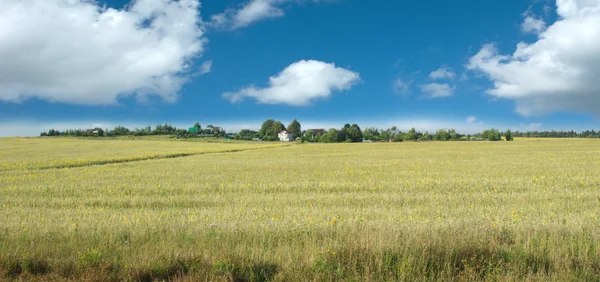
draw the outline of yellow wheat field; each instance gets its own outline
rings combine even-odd
[[[7,279],[148,281],[155,280],[289,281],[296,280],[389,280],[466,280],[600,280],[600,141],[587,139],[519,139],[514,142],[419,142],[358,144],[294,144],[288,147],[278,143],[198,143],[182,141],[35,139],[5,139],[0,142],[0,271]],[[145,158],[149,155],[165,156],[175,153],[194,153],[170,158]],[[72,161],[79,163],[73,167],[61,165]]]

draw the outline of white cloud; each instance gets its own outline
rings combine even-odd
[[[398,78],[393,83],[394,92],[398,94],[406,94],[410,92],[410,88],[413,82],[414,81],[406,81],[402,79]]]
[[[483,124],[483,121],[478,120],[477,117],[473,116],[468,116],[465,121],[468,124]]]
[[[179,88],[185,83],[190,61],[203,53],[205,42],[201,25],[198,0],[137,0],[123,10],[101,7],[93,1],[65,0],[1,0],[0,8],[0,101],[18,102],[34,97],[54,102],[95,105],[102,104],[115,104],[120,96],[135,95],[141,98],[155,93],[167,101],[176,101]]]
[[[214,61],[210,60],[203,63],[202,64],[200,67],[200,73],[201,75],[209,73],[211,71],[213,62]]]
[[[446,79],[453,80],[456,76],[457,75],[446,67],[444,66],[430,73],[429,78],[432,79]]]
[[[421,90],[424,97],[429,98],[437,98],[448,97],[453,95],[454,88],[448,84],[446,83],[442,84],[438,83],[431,83],[429,84],[421,85]]]
[[[284,15],[283,10],[277,6],[285,0],[251,0],[239,9],[228,9],[224,12],[220,14],[214,15],[210,18],[212,19],[211,25],[221,27],[226,26],[230,26],[231,29],[235,29],[248,26],[253,23],[264,19],[280,17]]]
[[[526,16],[521,26],[522,31],[526,33],[534,33],[538,34],[543,31],[546,27],[546,25],[544,21],[543,20],[530,15],[529,15],[527,16]]]
[[[227,9],[222,13],[211,16],[211,21],[206,23],[208,26],[212,27],[230,29],[236,29],[246,27],[262,20],[282,17],[285,13],[282,6],[289,3],[321,2],[325,2],[330,0],[250,0],[237,8],[231,8]]]
[[[337,67],[332,63],[328,63],[312,60],[303,60],[294,63],[285,68],[282,72],[269,78],[269,86],[265,88],[257,88],[253,86],[248,87],[235,92],[224,93],[223,97],[229,100],[233,103],[242,101],[246,97],[255,98],[259,103],[268,104],[286,104],[294,106],[304,106],[315,100],[329,97],[332,91],[336,90],[340,91],[345,90],[349,90],[352,86],[360,81],[359,74],[343,68]]]
[[[538,40],[531,44],[521,42],[516,47],[516,51],[511,55],[500,55],[493,45],[486,45],[469,61],[468,68],[481,71],[494,82],[494,87],[486,92],[495,97],[511,99],[516,102],[516,111],[524,116],[545,114],[558,111],[589,112],[600,114],[600,79],[600,27],[600,0],[557,0],[557,10],[559,19],[538,35]]]

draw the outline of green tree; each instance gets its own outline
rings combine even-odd
[[[450,137],[450,140],[455,141],[456,141],[460,140],[461,136],[461,135],[457,133],[454,129],[451,129],[448,133]]]
[[[446,130],[442,129],[439,129],[434,136],[434,140],[441,141],[446,141],[450,139],[450,136]]]
[[[201,124],[199,122],[195,122],[193,126],[194,127],[198,128],[198,130],[201,130]]]
[[[303,136],[305,141],[310,142],[314,142],[316,138],[314,131],[311,129],[310,129],[306,131]]]
[[[271,129],[275,123],[275,120],[271,119],[267,119],[269,120],[264,121],[259,131],[259,135],[262,136],[260,137],[266,140]]]
[[[392,139],[393,142],[402,142],[404,141],[403,136],[402,134],[397,134],[393,136]]]
[[[338,142],[338,130],[334,128],[331,128],[325,135],[325,142],[328,143],[333,143]]]
[[[423,139],[427,141],[430,141],[434,139],[433,136],[434,135],[432,135],[427,131],[426,130],[423,136]]]
[[[343,142],[347,140],[347,136],[346,131],[342,130],[337,130],[336,135],[336,142]]]
[[[505,137],[506,141],[514,141],[513,135],[510,129],[506,129],[508,130],[505,133]]]
[[[365,128],[365,129],[363,132],[363,137],[368,140],[377,141],[381,140],[380,139],[379,137],[380,133],[378,129],[373,127],[369,128]]]
[[[273,137],[271,138],[277,139],[278,134],[282,131],[287,129],[285,127],[280,121],[276,121],[271,127],[268,133],[268,136]]]
[[[352,142],[362,142],[363,138],[363,134],[360,128],[357,124],[352,124],[348,129],[346,132],[347,136],[346,137]]]
[[[496,131],[495,134],[495,141],[500,141],[502,140],[502,136],[500,132],[501,131]]]
[[[412,128],[405,134],[404,139],[404,140],[409,141],[414,141],[418,140],[417,132],[416,132],[415,128]]]
[[[500,141],[501,139],[501,133],[497,130],[493,128],[492,129],[486,130],[484,130],[482,134],[482,138],[486,139],[489,141]]]
[[[301,125],[295,118],[288,126],[287,129],[292,135],[293,139],[297,139],[295,138],[301,137],[302,134]]]

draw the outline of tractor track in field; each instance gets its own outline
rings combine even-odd
[[[158,160],[178,158],[193,156],[215,154],[234,153],[248,151],[265,150],[279,148],[291,147],[293,145],[278,145],[276,146],[271,146],[267,147],[255,148],[233,149],[220,151],[206,152],[177,153],[161,155],[157,155],[137,157],[122,159],[115,159],[99,160],[81,163],[71,164],[61,164],[46,166],[34,167],[30,167],[22,169],[14,169],[0,170],[0,173],[14,171],[33,171],[57,169],[79,168],[81,167],[96,166],[125,163],[146,161],[151,160]]]

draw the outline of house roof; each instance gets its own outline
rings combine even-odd
[[[313,132],[317,134],[319,133],[323,133],[326,131],[323,129],[310,129],[303,132],[305,132],[310,131],[308,130],[312,130]]]
[[[283,130],[279,133],[290,133],[290,132],[286,130]]]

